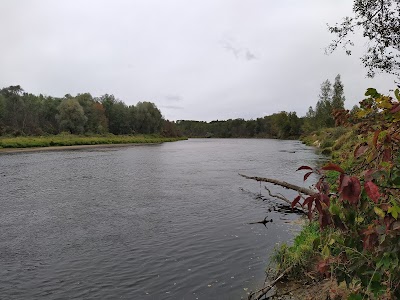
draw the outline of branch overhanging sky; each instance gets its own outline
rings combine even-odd
[[[350,108],[361,100],[367,87],[375,87],[382,93],[387,93],[395,87],[394,77],[380,73],[373,79],[368,79],[359,58],[365,48],[365,41],[355,36],[356,46],[351,57],[340,50],[331,55],[325,55],[324,50],[334,37],[327,30],[327,23],[334,24],[352,13],[352,1],[346,0],[292,0],[276,1],[254,0],[204,0],[200,1],[170,0],[18,0],[1,0],[0,5],[0,88],[19,84],[26,92],[61,97],[68,93],[73,95],[88,92],[95,96],[112,94],[129,105],[142,101],[154,101],[166,118],[172,120],[186,119],[207,121],[240,118],[253,119],[281,111],[295,111],[300,116],[304,116],[309,106],[315,107],[322,82],[328,78],[332,83],[336,75],[341,73],[346,99],[345,107]]]

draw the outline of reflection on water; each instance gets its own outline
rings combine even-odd
[[[269,255],[277,242],[289,239],[292,235],[286,221],[297,217],[280,211],[269,211],[274,204],[273,200],[262,201],[253,194],[262,191],[259,183],[243,179],[238,173],[282,179],[302,185],[302,176],[294,172],[299,165],[314,165],[318,158],[311,149],[296,141],[222,139],[196,139],[182,142],[109,149],[10,154],[0,156],[0,294],[3,299],[238,299],[262,282]],[[262,220],[266,215],[274,220],[266,226],[248,223]],[[286,195],[291,198],[293,193],[287,191]]]

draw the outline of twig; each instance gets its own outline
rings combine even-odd
[[[249,297],[248,295],[248,300],[256,299],[257,300],[261,299],[265,294],[266,294],[275,286],[277,282],[289,272],[290,272],[293,267],[294,266],[291,266],[288,268],[283,272],[274,280],[267,286],[255,292],[250,293]],[[254,299],[253,297],[254,295]]]

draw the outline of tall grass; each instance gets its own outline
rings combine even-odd
[[[87,145],[112,144],[148,143],[159,143],[176,141],[186,139],[179,137],[177,138],[163,137],[155,135],[119,135],[117,136],[112,134],[106,135],[86,136],[67,134],[59,134],[61,135],[44,136],[32,137],[34,136],[18,137],[0,137],[0,148],[22,148],[39,147],[62,146]]]
[[[300,233],[295,239],[292,246],[290,246],[285,243],[281,244],[280,247],[276,248],[272,256],[272,261],[275,263],[278,270],[282,271],[290,267],[293,267],[289,275],[295,278],[299,278],[305,274],[303,273],[309,271],[310,267],[310,263],[317,252],[315,248],[318,243],[315,242],[319,239],[319,226],[317,222],[313,222],[304,226],[303,230]]]

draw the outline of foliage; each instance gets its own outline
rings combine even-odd
[[[249,137],[290,139],[291,138],[298,138],[301,133],[302,121],[295,112],[282,112],[259,118],[255,120],[231,119],[224,121],[217,120],[209,122],[197,121],[179,120],[176,124],[183,135],[191,137],[207,137],[232,138],[244,138]]]
[[[65,131],[75,134],[105,134],[109,132],[115,134],[160,134],[162,125],[164,120],[159,109],[152,102],[140,102],[135,106],[129,106],[111,95],[106,94],[96,99],[89,93],[78,94],[74,97],[68,94],[61,98],[26,93],[20,86],[11,86],[0,90],[0,135],[11,135],[15,136],[30,135],[56,134]],[[175,123],[171,123],[169,132],[178,132]]]
[[[314,109],[310,106],[306,115],[303,126],[303,131],[307,133],[311,132],[317,129],[326,128],[330,128],[335,126],[333,115],[333,111],[344,109],[344,104],[345,100],[344,93],[344,87],[341,81],[340,73],[335,77],[335,81],[332,88],[331,81],[326,80],[321,84],[321,88],[318,101]]]
[[[84,111],[82,107],[77,100],[72,98],[69,98],[62,101],[58,108],[59,109],[59,113],[58,117],[61,131],[68,131],[74,134],[80,134],[84,132],[84,126],[88,118],[85,115]]]
[[[400,64],[399,60],[400,30],[400,0],[354,0],[353,8],[354,16],[344,18],[341,24],[337,24],[333,26],[328,26],[330,32],[336,35],[337,39],[332,42],[328,49],[328,53],[336,50],[339,45],[342,45],[348,55],[352,54],[350,47],[355,45],[348,36],[357,30],[361,30],[362,33],[368,40],[366,53],[361,58],[364,65],[368,70],[367,76],[374,77],[376,70],[399,75]]]
[[[363,297],[385,299],[396,299],[400,297],[400,165],[400,90],[395,91],[396,100],[388,96],[381,95],[374,89],[368,89],[366,93],[367,98],[360,102],[360,109],[353,115],[346,111],[336,115],[338,123],[345,124],[356,122],[355,128],[360,140],[352,152],[352,157],[348,157],[350,162],[343,162],[341,166],[330,162],[320,169],[303,166],[298,170],[306,170],[304,181],[313,173],[319,175],[319,180],[315,185],[316,193],[303,199],[302,206],[307,207],[310,220],[317,216],[321,231],[320,243],[319,247],[321,259],[316,266],[323,276],[334,276],[339,283],[344,281],[353,291],[353,296],[358,295]],[[296,205],[302,198],[297,196],[292,205]]]

